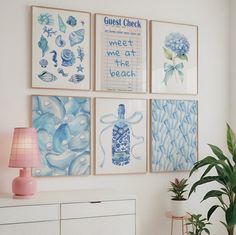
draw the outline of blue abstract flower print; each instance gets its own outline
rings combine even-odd
[[[39,144],[42,160],[42,167],[33,170],[34,176],[57,176],[86,175],[90,174],[90,100],[86,98],[64,97],[52,96],[32,96],[32,120],[33,126],[37,129]]]
[[[180,62],[183,61],[188,61],[188,57],[187,55],[189,52],[190,48],[190,44],[187,38],[182,34],[178,32],[171,32],[171,33],[167,35],[164,42],[165,46],[163,47],[165,58],[172,62],[165,62],[164,64],[164,68],[165,76],[163,80],[163,81],[166,86],[168,82],[174,75],[177,81],[178,77],[183,83],[184,78],[184,74],[183,70],[184,66],[184,62]]]
[[[197,105],[197,101],[169,100],[152,100],[152,162],[152,172],[173,171],[183,171],[190,170],[194,164],[197,160],[197,134],[198,130],[197,117],[198,108]]]
[[[32,6],[33,13],[32,42],[32,87],[51,88],[74,89],[89,90],[90,88],[90,13],[73,11],[60,9],[55,9]],[[42,72],[47,75],[51,75],[50,79],[41,76]],[[76,70],[79,65],[85,69],[78,71]],[[41,61],[47,61],[47,65]],[[83,20],[84,24],[78,23]]]

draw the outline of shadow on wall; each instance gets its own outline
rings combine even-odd
[[[10,132],[1,132],[0,135],[0,150],[1,148],[0,157],[0,193],[8,192],[11,191],[11,179],[9,176],[9,172],[11,172],[12,170],[13,177],[17,175],[16,169],[12,169],[8,168],[8,164],[10,155],[12,140],[12,133]]]

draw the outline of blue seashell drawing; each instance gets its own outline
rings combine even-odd
[[[45,59],[41,59],[39,62],[39,63],[42,68],[46,68],[48,64],[48,61]]]
[[[58,68],[57,71],[60,75],[61,73],[63,77],[68,77],[69,74],[64,72],[65,71],[61,68]]]
[[[57,80],[58,78],[54,75],[53,74],[46,71],[42,71],[38,76],[38,79],[39,77],[42,81],[47,82],[52,82]]]
[[[54,22],[53,17],[52,15],[48,13],[43,13],[45,14],[40,14],[38,17],[38,23],[44,25],[52,25]]]
[[[44,57],[45,53],[49,50],[48,43],[47,39],[46,39],[42,34],[38,43],[38,47],[42,50],[42,57]]]
[[[61,170],[66,170],[66,169],[73,159],[75,159],[75,158],[77,154],[75,152],[68,150],[66,151],[65,151],[61,154],[53,154],[51,153],[46,155],[46,159],[48,163],[49,166],[53,168],[57,168]]]
[[[54,54],[53,55],[52,59],[54,63],[54,67],[57,67],[58,64],[56,63],[58,62],[57,57],[57,52],[54,50],[50,52],[50,53]]]
[[[66,32],[66,26],[62,19],[60,15],[58,15],[58,22],[59,30],[64,33]]]
[[[40,113],[40,117],[44,117],[44,120],[38,119],[35,120],[36,123],[38,120],[41,127],[47,129],[47,131],[51,134],[55,132],[58,126],[62,121],[65,117],[66,113],[65,107],[64,106],[62,100],[55,96],[51,96],[47,97],[48,96],[44,96],[36,98],[35,97],[36,102],[33,104],[37,112]],[[49,125],[50,123],[50,127],[44,125]],[[46,118],[45,115],[49,115]],[[37,129],[40,126],[36,126]],[[53,119],[50,118],[53,117]]]
[[[89,161],[88,161],[90,157],[89,154],[91,153],[87,152],[83,152],[85,153],[79,155],[72,161],[68,170],[68,174],[73,176],[84,175],[88,175],[90,171],[90,165]]]
[[[75,63],[75,57],[73,52],[69,49],[63,49],[62,53],[61,51],[62,66],[66,67],[71,66]]]
[[[82,81],[83,79],[84,81],[85,75],[81,74],[74,74],[74,76],[73,74],[69,80],[71,82],[76,84]]]
[[[56,45],[59,47],[64,47],[66,44],[65,39],[64,41],[61,35],[58,35],[55,40]]]
[[[78,30],[73,32],[69,34],[70,45],[73,46],[77,44],[79,44],[83,42],[84,41],[84,37],[85,31],[84,29],[80,29]]]
[[[42,167],[40,168],[34,169],[33,174],[39,176],[57,176],[80,175],[86,175],[90,174],[90,108],[85,111],[85,107],[90,107],[90,101],[86,98],[63,97],[57,96],[33,96],[32,99],[33,126],[37,129],[40,152],[42,157]]]
[[[69,16],[66,22],[67,24],[73,27],[76,26],[77,22],[76,18],[73,16]]]

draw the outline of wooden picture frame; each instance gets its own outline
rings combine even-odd
[[[183,94],[196,95],[198,92],[198,26],[194,25],[157,21],[151,21],[150,29],[151,33],[150,41],[151,47],[151,93],[174,94]]]
[[[43,7],[36,6],[32,6],[32,87],[37,88],[73,89],[78,90],[90,90],[91,88],[90,80],[91,72],[90,64],[91,42],[91,13],[87,12],[78,11],[63,9]]]
[[[32,125],[37,131],[41,156],[41,167],[33,169],[33,176],[86,176],[91,174],[91,99],[86,97],[51,96],[41,95],[32,95]]]
[[[95,66],[95,90],[100,91],[131,92],[144,93],[147,91],[148,84],[147,77],[147,20],[129,17],[101,14],[95,14],[95,43],[96,41],[95,50],[95,59],[96,57]]]
[[[163,99],[153,99],[150,101],[151,107],[151,111],[150,122],[151,126],[150,141],[151,158],[150,165],[150,170],[155,173],[164,172],[189,171],[191,170],[194,164],[198,159],[198,100],[185,100]]]
[[[95,134],[95,151],[94,170],[96,175],[112,174],[147,173],[147,155],[148,151],[147,144],[147,102],[145,99],[109,98],[96,98],[95,103],[95,122],[94,126]]]

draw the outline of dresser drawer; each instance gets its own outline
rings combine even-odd
[[[135,200],[121,200],[117,201],[108,201],[80,203],[76,203],[62,204],[61,207],[61,219],[81,218],[92,217],[105,216],[116,215],[120,215],[135,214]]]
[[[58,220],[59,218],[59,205],[36,205],[32,206],[24,206],[8,207],[4,207],[0,208],[0,224],[22,223],[29,222],[43,221]]]

